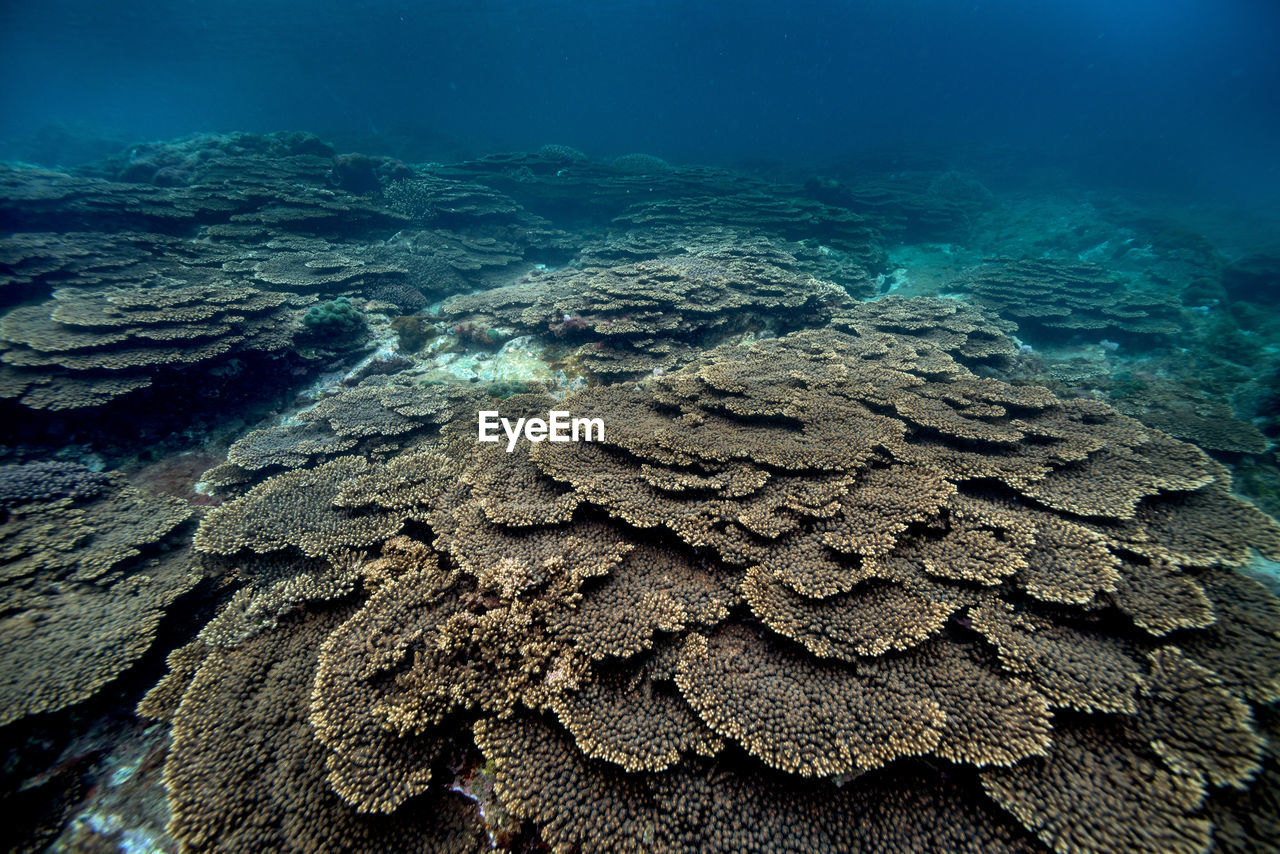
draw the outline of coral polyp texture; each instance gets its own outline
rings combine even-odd
[[[828,326],[692,354],[683,366],[638,383],[589,386],[564,402],[578,416],[606,419],[603,442],[477,445],[470,409],[455,415],[400,386],[374,386],[311,417],[352,442],[376,441],[343,425],[350,404],[385,413],[365,423],[403,443],[402,418],[441,424],[379,458],[332,450],[315,435],[262,439],[232,452],[256,474],[287,466],[205,517],[194,543],[213,559],[237,562],[247,588],[193,647],[181,649],[143,709],[174,720],[174,746],[165,768],[175,835],[192,851],[316,846],[335,833],[356,849],[468,850],[537,839],[554,851],[1202,852],[1266,847],[1267,815],[1274,817],[1275,748],[1264,725],[1280,692],[1280,601],[1236,569],[1256,551],[1280,560],[1280,525],[1231,494],[1228,471],[1206,455],[1093,400],[1070,400],[975,373],[1009,357],[1009,340],[970,307],[896,299],[845,309]],[[744,298],[715,272],[700,278],[677,265],[670,281],[720,302]],[[562,308],[494,298],[507,320],[537,326]],[[491,405],[511,419],[546,410],[549,398],[521,393]],[[664,267],[635,266],[604,280],[615,289]],[[481,825],[457,792],[479,802]],[[778,300],[806,288],[789,279]]]

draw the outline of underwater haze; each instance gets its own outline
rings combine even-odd
[[[353,149],[406,156],[533,147],[554,140],[602,157],[640,150],[678,161],[809,160],[892,146],[937,152],[1007,149],[1113,181],[1223,195],[1275,193],[1280,184],[1276,154],[1280,126],[1280,5],[1262,0],[883,0],[713,3],[670,0],[579,2],[217,2],[53,0],[41,3],[6,3],[0,14],[0,68],[5,90],[0,135],[11,148],[50,123],[88,123],[106,132],[145,140],[215,130],[307,130],[348,142]]]

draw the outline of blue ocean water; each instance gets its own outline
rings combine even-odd
[[[256,2],[144,0],[127,3],[56,0],[42,3],[5,3],[0,11],[0,138],[10,152],[53,123],[94,127],[103,134],[151,140],[201,131],[309,130],[361,150],[410,156],[530,148],[554,140],[602,157],[640,150],[676,161],[733,162],[756,159],[805,163],[870,150],[926,151],[951,157],[977,149],[1021,153],[1037,165],[1063,165],[1112,181],[1222,195],[1275,193],[1280,185],[1276,156],[1280,121],[1280,6],[1267,0],[973,0],[880,0],[718,3],[665,0],[582,2]]]

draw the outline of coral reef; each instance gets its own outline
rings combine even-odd
[[[392,318],[390,327],[397,333],[400,350],[405,353],[413,353],[418,351],[435,332],[429,320],[421,315],[403,315]]]
[[[60,498],[69,498],[80,501],[96,498],[116,482],[109,474],[94,471],[79,463],[47,461],[0,466],[0,510],[28,502],[45,501]]]
[[[169,831],[183,842],[184,850],[237,852],[284,850],[397,852],[478,852],[487,849],[487,838],[468,804],[457,794],[442,792],[399,813],[394,820],[361,814],[344,804],[324,781],[326,750],[314,737],[308,721],[307,697],[319,644],[343,622],[347,609],[309,610],[274,629],[231,648],[210,649],[191,673],[180,704],[172,711],[173,741],[165,771],[172,817]]]
[[[484,395],[475,390],[435,385],[419,386],[398,376],[372,376],[355,387],[341,391],[299,414],[297,422],[254,430],[231,445],[226,462],[205,472],[201,479],[227,496],[242,494],[281,469],[304,469],[345,456],[367,457],[382,462],[400,451],[412,448],[437,433],[439,426],[457,413],[475,410]]]
[[[847,184],[833,178],[812,178],[805,183],[805,191],[816,200],[849,209],[872,219],[888,234],[904,240],[924,240],[963,237],[970,231],[976,218],[995,203],[993,194],[975,178],[952,171],[942,173],[903,171],[895,171],[891,175],[866,178]]]
[[[614,158],[610,163],[612,169],[625,174],[643,175],[658,174],[672,170],[671,165],[659,157],[642,153],[632,153]]]
[[[835,250],[861,268],[876,270],[885,264],[878,223],[842,207],[813,200],[800,186],[780,185],[740,172],[694,166],[674,166],[650,155],[625,155],[607,164],[577,161],[567,165],[558,152],[490,155],[440,171],[443,177],[487,185],[515,199],[531,213],[557,221],[583,222],[590,227],[613,218],[614,230],[642,235],[655,232],[696,234],[706,228],[730,228],[749,236],[802,241]]]
[[[878,247],[879,234],[868,221],[846,209],[832,207],[806,199],[786,198],[760,191],[748,191],[728,196],[713,195],[654,200],[637,203],[615,218],[614,225],[625,228],[675,227],[712,224],[754,230],[791,239],[816,239],[857,257],[870,269],[883,263],[882,250]]]
[[[90,290],[67,288],[56,291],[52,301],[13,309],[0,322],[2,394],[34,409],[69,409],[100,406],[116,398],[181,373],[206,372],[234,358],[282,351],[293,342],[293,307],[307,303],[309,298],[223,283],[200,286],[160,286]]]
[[[349,299],[345,297],[338,298],[309,308],[302,318],[302,323],[311,336],[339,346],[345,346],[356,341],[366,333],[368,327],[364,315],[352,305]]]
[[[583,247],[577,259],[582,267],[610,267],[626,263],[690,255],[717,254],[731,248],[739,253],[751,255],[790,272],[837,283],[853,297],[871,297],[877,292],[873,276],[884,259],[861,257],[858,252],[847,252],[814,240],[788,240],[762,231],[703,223],[689,223],[678,226],[662,225],[613,231],[606,236]]]
[[[224,136],[200,135],[172,142],[143,145],[76,175],[22,166],[0,166],[0,227],[16,231],[57,231],[70,221],[82,230],[111,232],[123,230],[177,234],[197,226],[230,225],[239,228],[276,228],[318,235],[338,235],[355,230],[390,227],[406,222],[405,218],[362,197],[331,189],[328,180],[333,166],[333,150],[313,136],[282,134],[264,136],[234,134]]]
[[[54,711],[89,698],[140,657],[152,643],[158,624],[171,602],[194,587],[202,575],[183,546],[181,528],[192,512],[182,500],[148,494],[126,485],[121,474],[98,475],[74,464],[36,463],[3,467],[3,512],[0,530],[0,643],[6,654],[0,689],[0,726],[32,714]]]
[[[259,281],[277,289],[298,292],[319,292],[330,293],[345,291],[358,292],[365,287],[381,288],[384,282],[395,283],[404,275],[404,270],[393,266],[367,263],[363,260],[337,252],[318,252],[309,250],[300,252],[282,252],[254,265],[254,275]]]
[[[416,172],[388,159],[341,154],[311,135],[202,135],[143,146],[74,172],[0,164],[0,306],[9,311],[1,337],[0,394],[28,409],[59,410],[101,407],[123,396],[169,398],[173,392],[192,402],[232,398],[262,385],[236,379],[265,374],[263,355],[290,355],[299,308],[344,298],[394,306],[397,315],[420,311],[437,297],[487,284],[486,276],[523,258],[526,252],[569,255],[570,238],[491,187]],[[320,367],[310,352],[277,367],[283,373]],[[404,188],[419,181],[417,200],[433,212],[411,209]],[[175,414],[198,408],[189,405],[167,409]]]
[[[273,563],[254,593],[205,642],[211,645],[176,710],[175,749],[167,770],[176,835],[197,849],[212,845],[230,797],[278,804],[283,792],[319,826],[360,821],[357,840],[419,828],[422,804],[446,797],[454,755],[467,750],[469,729],[503,812],[533,825],[552,850],[917,850],[1204,851],[1218,829],[1250,838],[1231,804],[1261,784],[1267,749],[1252,709],[1280,698],[1280,603],[1231,567],[1248,560],[1250,547],[1280,557],[1280,525],[1230,495],[1227,471],[1201,453],[1104,406],[978,376],[967,368],[1007,354],[1008,340],[965,306],[891,299],[849,310],[837,329],[817,329],[709,352],[647,383],[593,386],[572,397],[574,414],[607,418],[604,443],[522,445],[513,453],[474,443],[470,416],[445,423],[443,435],[376,466],[352,455],[275,476],[209,515],[195,538],[200,550]],[[250,704],[296,723],[268,730],[275,748],[253,752],[254,762],[290,762],[287,775],[221,759],[247,782],[231,792],[204,769]],[[239,681],[266,668],[287,668],[289,679],[267,680],[273,699],[249,700]],[[517,394],[496,404],[508,418],[545,410],[545,397]],[[292,615],[261,628],[274,607]],[[193,670],[180,660],[171,680]]]
[[[153,720],[151,779],[162,762],[169,843],[190,851],[693,851],[1242,852],[1275,847],[1280,771],[1280,603],[1264,584],[1280,557],[1280,525],[1235,494],[1274,486],[1274,321],[1264,310],[1274,257],[1218,250],[1177,224],[1111,199],[995,197],[972,177],[907,151],[869,169],[849,162],[808,183],[768,166],[755,175],[628,155],[602,163],[563,145],[442,165],[344,153],[307,134],[208,135],[140,146],[77,170],[0,165],[0,396],[9,419],[0,459],[0,726],[22,754],[5,768],[3,792],[38,792],[64,817],[92,784],[81,743],[37,769],[43,733],[132,708],[167,653],[168,672],[136,708]],[[544,419],[553,407],[606,425],[592,442],[477,443],[476,412]],[[80,819],[65,845],[109,844]]]
[[[1261,454],[1267,450],[1269,443],[1266,436],[1254,424],[1236,417],[1231,406],[1203,392],[1195,392],[1184,384],[1170,381],[1146,380],[1123,383],[1111,391],[1110,400],[1119,410],[1139,419],[1144,423],[1180,439],[1191,442],[1208,451],[1232,454]]]
[[[512,199],[479,184],[424,175],[391,182],[383,191],[384,198],[391,209],[408,217],[413,224],[421,227],[482,222],[508,222],[516,219],[522,209]]]
[[[585,162],[589,159],[584,153],[572,147],[566,145],[549,143],[542,146],[538,149],[538,154],[545,158],[558,160],[568,164]]]
[[[900,337],[916,338],[927,345],[940,349],[968,368],[1009,368],[1018,349],[1007,333],[1013,332],[1014,326],[967,303],[958,300],[888,296],[870,303],[854,304],[835,313],[829,323],[833,328],[846,331],[873,331],[890,333]]]
[[[443,304],[440,315],[460,329],[511,328],[527,334],[549,333],[575,349],[574,358],[586,371],[602,377],[633,376],[671,369],[691,359],[696,348],[732,333],[778,331],[825,323],[834,308],[847,302],[846,293],[838,287],[772,263],[778,253],[758,254],[752,247],[719,247],[713,250],[608,267],[562,271],[540,276],[515,285],[451,298]]]
[[[1068,263],[1044,259],[998,259],[965,271],[951,285],[968,293],[974,301],[1006,320],[1016,321],[1023,336],[1061,337],[1069,333],[1126,334],[1140,336],[1171,336],[1182,330],[1176,299],[1152,292],[1140,292],[1127,287],[1099,265],[1078,262]]]

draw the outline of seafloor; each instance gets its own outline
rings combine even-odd
[[[639,153],[600,163],[562,145],[441,165],[338,153],[314,136],[233,134],[149,144],[74,170],[0,165],[0,599],[0,731],[5,847],[19,851],[490,851],[1239,852],[1273,850],[1280,839],[1280,603],[1276,602],[1280,499],[1280,239],[1272,221],[1252,213],[1080,185],[993,160],[964,172],[934,160],[848,161],[803,174],[675,166]],[[552,408],[604,422],[602,442],[477,443],[477,412],[544,418]]]

